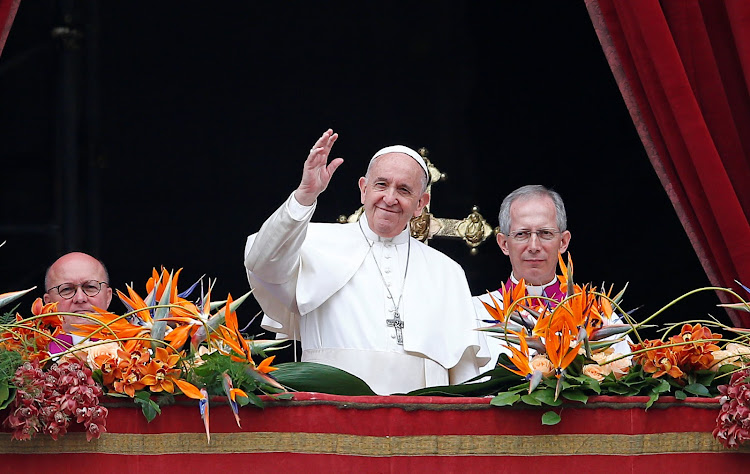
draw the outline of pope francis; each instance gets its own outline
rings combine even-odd
[[[458,264],[443,254],[410,237],[408,226],[411,216],[419,216],[429,201],[427,167],[421,156],[412,149],[398,145],[382,149],[372,157],[365,176],[358,181],[364,212],[358,222],[346,224],[310,223],[319,196],[326,188],[343,159],[327,160],[338,135],[329,129],[315,143],[305,162],[300,185],[255,234],[248,237],[245,252],[245,267],[254,294],[264,312],[263,327],[285,337],[301,340],[303,361],[316,362],[334,366],[360,377],[378,394],[403,393],[423,387],[460,383],[476,375],[489,356],[484,339],[475,329],[478,324],[464,272]]]

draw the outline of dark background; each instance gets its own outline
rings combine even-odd
[[[152,267],[183,268],[181,290],[204,274],[218,279],[216,296],[230,292],[235,298],[249,289],[242,264],[244,241],[297,185],[308,149],[328,126],[341,134],[333,152],[346,160],[317,206],[316,221],[330,221],[359,207],[357,180],[374,150],[395,143],[429,148],[432,160],[449,178],[433,187],[432,213],[439,217],[464,218],[475,204],[494,227],[501,198],[520,185],[540,183],[558,190],[567,203],[577,281],[614,283],[616,290],[629,282],[625,307],[644,306],[637,314],[642,319],[679,295],[709,282],[644,151],[603,54],[583,1],[495,2],[221,2],[116,2],[23,0],[0,60],[0,243],[0,292],[43,285],[44,270],[58,255],[75,248],[103,258],[116,289],[132,282],[142,295]],[[511,268],[492,240],[473,257],[462,242],[439,240],[432,243],[464,266],[474,294],[499,287]],[[664,314],[660,322],[703,318],[709,312],[728,322],[713,293],[702,293]],[[259,308],[252,300],[239,311],[246,322]],[[78,38],[54,28],[63,26],[82,35]],[[20,307],[27,314],[31,296]]]

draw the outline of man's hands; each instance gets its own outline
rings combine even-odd
[[[313,204],[317,198],[327,187],[335,170],[345,161],[341,158],[337,158],[328,163],[328,158],[332,147],[339,135],[331,130],[333,129],[328,129],[317,141],[311,149],[309,154],[304,164],[302,178],[300,184],[294,194],[297,201],[302,205],[309,206]]]

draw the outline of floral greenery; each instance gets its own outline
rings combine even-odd
[[[14,351],[0,350],[0,409],[6,408],[15,397],[15,388],[12,381],[18,367],[20,367],[23,361],[20,353]]]
[[[561,257],[560,264],[564,274],[559,277],[567,297],[559,303],[542,297],[536,298],[527,296],[522,280],[512,291],[502,288],[504,306],[484,304],[497,323],[485,329],[504,341],[512,354],[501,354],[496,369],[482,375],[491,377],[489,381],[479,385],[479,390],[491,388],[494,395],[491,405],[505,406],[521,403],[532,406],[559,406],[563,400],[586,403],[593,395],[648,396],[647,409],[661,396],[672,395],[680,401],[690,396],[714,397],[720,394],[737,393],[736,389],[722,385],[730,375],[745,367],[750,361],[747,330],[732,328],[715,321],[695,321],[667,326],[661,339],[643,340],[637,331],[676,302],[698,291],[727,291],[743,302],[730,306],[750,312],[750,306],[738,295],[730,290],[721,288],[703,288],[679,297],[640,323],[636,323],[620,306],[623,292],[612,298],[589,285],[574,285],[572,277],[572,261],[564,264]],[[746,438],[747,431],[727,427],[728,423],[734,422],[743,429],[750,428],[750,410],[737,410],[739,396],[724,404],[727,408],[717,422],[722,429],[715,431],[725,437],[719,441],[735,446]],[[612,354],[613,334],[629,335],[638,342],[630,345],[630,354]],[[561,418],[554,410],[542,415],[542,424],[557,424]],[[618,315],[628,323],[626,332],[621,330],[623,325],[609,325],[605,322]],[[714,329],[740,334],[728,340]],[[750,401],[750,378],[743,378],[748,390],[746,397]],[[532,344],[537,354],[533,356],[529,349]],[[667,336],[679,328],[679,334]],[[739,376],[733,375],[731,381],[736,382]]]
[[[83,423],[93,438],[103,431],[106,411],[97,410],[96,422],[76,412],[87,401],[93,403],[94,399],[78,400],[70,413],[58,409],[54,418],[36,416],[48,412],[55,406],[70,404],[66,394],[48,388],[31,390],[42,381],[53,378],[62,370],[69,368],[87,382],[86,389],[76,388],[75,392],[95,392],[97,401],[99,395],[131,398],[141,409],[148,422],[160,413],[160,405],[172,402],[177,393],[199,400],[207,434],[210,441],[207,411],[210,396],[226,396],[239,426],[238,405],[252,404],[263,407],[259,394],[277,395],[287,390],[268,374],[276,370],[266,353],[285,341],[248,341],[238,328],[236,310],[250,293],[235,301],[230,294],[225,301],[212,302],[210,296],[212,284],[194,301],[187,300],[200,281],[181,294],[177,290],[179,272],[154,271],[146,286],[147,296],[142,298],[129,286],[126,293],[116,292],[129,311],[121,316],[95,307],[96,312],[84,316],[90,323],[76,325],[76,334],[84,340],[70,348],[60,339],[62,318],[69,314],[58,312],[55,303],[44,305],[39,298],[32,304],[32,317],[24,318],[19,313],[0,324],[0,404],[14,403],[6,422],[17,439],[27,439],[37,432],[49,433],[54,437],[65,433],[71,422]],[[31,290],[0,294],[0,307],[14,300]],[[51,354],[51,342],[63,347],[62,352]],[[28,402],[37,408],[29,412]]]
[[[35,378],[18,379],[18,373],[60,373],[60,368],[78,364],[85,375],[86,385],[95,393],[92,383],[108,396],[128,397],[140,407],[149,422],[160,413],[160,406],[172,402],[179,393],[198,400],[209,443],[208,406],[210,396],[225,396],[239,425],[238,405],[263,408],[262,393],[281,399],[290,397],[289,390],[315,391],[346,395],[373,395],[365,382],[343,371],[319,364],[289,363],[274,367],[266,352],[276,349],[281,341],[250,340],[238,329],[236,312],[249,293],[234,301],[230,294],[225,301],[211,302],[212,283],[193,300],[187,300],[200,281],[181,294],[177,289],[179,272],[154,271],[146,286],[147,297],[143,298],[131,287],[117,294],[128,310],[120,315],[101,310],[85,316],[91,323],[76,326],[83,342],[56,355],[49,354],[49,342],[58,342],[63,314],[56,311],[55,304],[43,305],[39,298],[32,305],[30,318],[8,315],[0,322],[0,407],[16,403],[5,424],[24,437],[40,431],[58,437],[74,422],[86,423],[89,440],[104,431],[106,411],[86,419],[85,413],[99,405],[92,400],[76,402],[83,412],[57,410],[56,418],[41,418],[29,411],[17,412]],[[620,307],[624,290],[613,296],[590,285],[575,285],[570,258],[567,265],[560,261],[565,299],[561,302],[526,295],[523,283],[503,292],[503,304],[485,305],[495,324],[484,330],[508,344],[511,355],[501,354],[496,368],[464,384],[420,389],[406,394],[418,396],[493,396],[492,406],[522,405],[557,408],[565,401],[586,403],[591,395],[648,396],[648,408],[661,396],[672,395],[678,398],[725,395],[715,436],[733,447],[745,441],[748,418],[744,403],[750,395],[750,375],[739,377],[736,372],[750,363],[749,332],[710,321],[693,321],[667,327],[659,340],[643,340],[637,332],[671,305],[695,292],[685,294],[638,324]],[[66,404],[55,394],[34,397],[37,413]],[[634,341],[631,354],[615,354],[609,346],[629,335]],[[0,294],[0,308],[33,290]],[[558,424],[561,416],[554,409],[542,415],[543,424]],[[695,291],[729,291],[743,303],[733,308],[750,310],[750,306],[728,289],[706,288]],[[618,315],[628,324],[606,324]],[[713,330],[740,334],[731,339]]]

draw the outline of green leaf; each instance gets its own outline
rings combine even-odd
[[[272,399],[277,400],[291,400],[294,398],[294,394],[290,393],[282,393],[280,394],[273,394],[269,395]]]
[[[653,391],[657,393],[663,393],[668,392],[671,390],[671,386],[669,382],[665,380],[661,379],[663,380],[660,380],[659,384],[653,388]]]
[[[677,390],[674,394],[675,398],[679,400],[684,400],[688,397],[687,396],[685,392],[681,390]]]
[[[236,403],[241,407],[247,405],[250,401],[249,397],[247,397],[240,395],[236,395],[235,398]]]
[[[522,397],[517,393],[504,392],[498,394],[491,400],[490,404],[494,406],[508,406],[512,405]]]
[[[4,402],[8,399],[10,390],[9,389],[9,385],[7,380],[0,380],[0,403]]]
[[[711,385],[718,372],[714,372],[710,371],[700,371],[696,372],[697,377],[696,379],[696,383],[700,384],[707,387]]]
[[[706,397],[710,396],[709,390],[704,385],[697,383],[691,384],[684,387],[684,391],[699,396]]]
[[[550,406],[558,406],[562,404],[562,399],[555,400],[555,389],[551,387],[545,389],[532,392],[532,396],[540,402]]]
[[[100,369],[97,369],[92,372],[92,377],[95,382],[101,386],[104,386],[103,379],[103,375]]]
[[[245,403],[241,405],[243,406],[249,403],[259,408],[264,408],[264,403],[260,398],[260,397],[253,393],[248,393],[248,396],[245,402]]]
[[[569,389],[571,390],[566,390],[562,392],[562,396],[567,399],[573,401],[578,401],[587,404],[588,396],[584,394],[581,390],[573,389]]]
[[[534,396],[529,394],[526,394],[521,396],[521,401],[529,405],[537,406],[541,406],[542,404],[543,403]]]
[[[136,405],[140,405],[143,414],[147,421],[147,422],[151,422],[157,415],[161,413],[161,409],[157,403],[150,399],[148,392],[143,391],[141,392],[137,392],[133,400]]]
[[[109,391],[111,392],[107,392],[106,395],[107,397],[122,398],[132,398],[127,395],[127,394],[120,393],[113,391]]]
[[[545,425],[554,425],[558,424],[561,420],[561,419],[560,415],[552,411],[551,411],[544,413],[542,417],[542,424]]]
[[[585,382],[583,386],[583,388],[591,390],[597,394],[601,394],[601,387],[600,383],[596,380],[592,378],[588,378],[591,380]]]
[[[15,390],[9,383],[7,379],[0,379],[0,409],[6,408],[12,401],[15,397]]]
[[[348,372],[326,365],[308,362],[291,362],[279,364],[273,374],[274,378],[283,385],[297,391],[318,392],[331,394],[355,396],[362,395],[375,395],[371,388],[362,380]]]
[[[603,392],[616,395],[631,396],[636,394],[641,390],[631,388],[627,385],[623,384],[617,384],[613,385],[602,386]]]
[[[9,390],[7,398],[1,403],[0,404],[0,410],[2,410],[8,407],[12,402],[15,398],[16,394],[16,390],[13,386]]]
[[[150,400],[151,394],[149,391],[136,391],[134,395],[134,401],[135,399],[144,400],[142,401]]]

